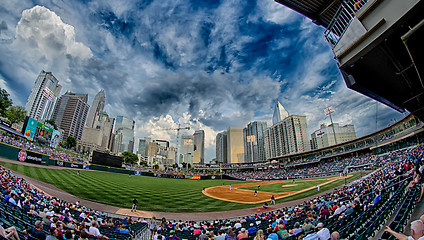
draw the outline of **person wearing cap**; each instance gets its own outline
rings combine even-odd
[[[193,233],[194,236],[199,236],[201,233],[200,226],[198,224],[194,224],[194,228]]]
[[[170,230],[170,235],[165,239],[168,240],[181,240],[181,238],[180,238],[175,235],[175,231],[174,230]]]
[[[247,231],[248,231],[248,234],[251,235],[256,234],[258,230],[254,225],[254,223],[250,223],[250,226]]]
[[[243,239],[248,238],[248,233],[247,233],[245,228],[241,228],[240,232],[237,236],[237,240],[239,240]]]
[[[136,212],[136,209],[138,201],[136,198],[134,198],[132,207],[131,212],[134,212],[132,211]]]
[[[116,229],[116,232],[118,232],[122,234],[130,234],[130,232],[127,226],[128,225],[122,224]]]
[[[26,235],[30,235],[35,238],[40,240],[44,240],[46,239],[46,235],[43,231],[43,222],[38,220],[39,221],[36,221],[34,225],[35,227],[36,228],[32,227],[29,229],[24,230],[23,233]]]
[[[319,239],[322,240],[326,240],[330,239],[331,235],[330,236],[330,231],[326,228],[324,228],[324,224],[322,223],[318,223],[317,227],[318,231],[316,234],[317,234]]]
[[[153,240],[164,239],[166,238],[162,235],[161,234],[161,230],[159,230],[161,229],[157,230],[155,235],[153,236]]]

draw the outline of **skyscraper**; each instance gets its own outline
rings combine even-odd
[[[216,161],[219,163],[227,163],[227,132],[225,131],[222,132],[217,134],[216,139]]]
[[[183,135],[181,138],[182,144],[181,142],[180,157],[180,163],[185,163],[193,165],[194,146],[193,135]]]
[[[193,135],[193,146],[194,144],[193,151],[193,164],[204,164],[204,147],[205,135],[203,130],[197,130]]]
[[[227,163],[243,163],[244,161],[244,153],[243,132],[243,127],[229,127],[227,130]]]
[[[278,98],[275,103],[274,109],[273,120],[273,125],[281,121],[289,116],[289,114],[287,110],[284,107],[279,101]]]
[[[265,132],[265,151],[267,160],[273,158],[287,155],[291,154],[300,153],[310,150],[310,144],[308,138],[308,134],[305,116],[291,115],[281,121],[266,129]]]
[[[27,115],[28,116],[35,119],[39,121],[43,121],[51,119],[52,111],[53,113],[54,106],[62,88],[57,79],[53,76],[51,72],[45,72],[43,69],[38,76],[36,80],[33,88],[30,94],[27,102],[25,108]]]
[[[118,116],[117,118],[116,116],[115,127],[115,135],[114,152],[119,153],[127,151],[129,152],[133,152],[134,144],[134,131],[135,121],[127,118],[123,116]]]
[[[248,124],[246,128],[243,129],[244,148],[245,160],[246,163],[252,162],[265,161],[266,159],[265,153],[264,136],[264,132],[267,127],[267,122],[260,122],[256,121]]]
[[[146,138],[142,139],[139,139],[138,149],[137,154],[140,154],[142,156],[148,156],[148,146],[150,141],[151,143],[151,138],[144,137]]]
[[[89,109],[89,105],[87,104],[88,98],[88,94],[76,94],[71,92],[67,92],[59,98],[55,107],[53,114],[53,118],[55,122],[58,127],[64,129],[63,139],[65,139],[69,136],[72,136],[79,140],[80,140],[83,132],[84,126]]]
[[[86,124],[85,124],[87,127],[94,128],[95,120],[96,116],[100,115],[103,112],[105,104],[105,93],[103,89],[99,91],[99,92],[95,97],[94,99],[87,118]]]
[[[90,151],[90,152],[94,150],[103,152],[106,151],[112,151],[112,147],[114,139],[113,129],[115,118],[110,118],[106,112],[104,112],[95,117],[94,125],[93,128],[88,127],[84,127],[83,133],[81,139],[77,145],[77,149],[84,151]]]

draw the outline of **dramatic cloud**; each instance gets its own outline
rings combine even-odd
[[[192,127],[190,131],[181,131],[180,134],[191,134],[196,130],[204,130],[207,150],[206,155],[207,162],[215,157],[214,141],[217,133],[231,126],[246,126],[249,122],[258,120],[271,122],[274,100],[278,97],[291,114],[306,115],[310,134],[322,123],[329,123],[328,117],[323,113],[323,109],[331,105],[335,108],[334,121],[344,124],[353,123],[359,136],[369,133],[387,125],[394,118],[400,119],[401,115],[388,108],[346,88],[330,50],[323,36],[323,29],[315,25],[309,20],[272,0],[243,1],[239,0],[205,1],[178,0],[174,1],[145,0],[109,1],[98,0],[84,1],[42,1],[43,6],[36,5],[31,1],[6,1],[0,8],[0,86],[10,92],[15,104],[24,105],[38,73],[43,69],[52,72],[59,80],[65,91],[89,93],[90,103],[100,88],[106,91],[106,110],[112,117],[123,115],[136,120],[136,138],[151,137],[171,140],[176,145],[176,131],[159,131],[154,129],[175,128],[179,125]]]

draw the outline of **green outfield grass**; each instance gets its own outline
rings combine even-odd
[[[262,206],[262,204],[241,204],[214,199],[202,194],[203,187],[208,187],[242,183],[244,182],[217,180],[193,180],[160,178],[139,176],[132,176],[114,173],[91,171],[80,171],[80,176],[77,176],[77,170],[69,169],[50,169],[0,162],[0,164],[10,169],[35,179],[54,185],[63,190],[81,198],[110,205],[126,208],[130,208],[132,199],[137,198],[139,202],[139,208],[137,209],[151,211],[182,212],[193,212],[224,211]],[[277,200],[277,203],[311,196],[317,193],[316,191],[309,191],[286,198]],[[322,191],[335,187],[344,183],[344,180],[339,180],[321,188]],[[303,189],[301,180],[297,180],[298,186],[297,190]],[[262,186],[260,191],[271,191]],[[280,182],[279,187],[279,191],[285,191],[282,187]],[[278,188],[278,184],[273,184],[268,186]],[[312,182],[313,186],[317,184]],[[358,173],[355,177],[359,177]]]

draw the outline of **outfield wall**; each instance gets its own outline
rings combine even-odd
[[[106,166],[95,164],[86,165],[81,163],[77,163],[56,159],[51,158],[47,155],[32,151],[14,146],[1,142],[0,143],[0,156],[7,159],[41,165],[50,166],[55,166],[79,169],[88,169],[100,171],[124,174],[154,177],[165,178],[183,179],[204,180],[208,179],[209,180],[221,179],[221,175],[201,175],[203,176],[195,175],[173,174],[164,174],[151,172],[137,171],[126,169]],[[223,174],[222,179],[236,180],[237,179],[224,175]]]

